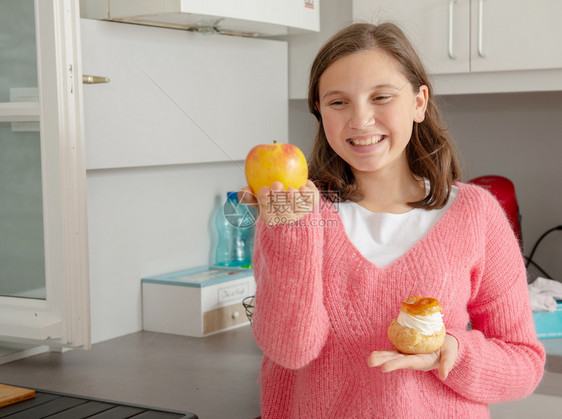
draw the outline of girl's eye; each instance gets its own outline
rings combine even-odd
[[[380,103],[385,103],[391,100],[392,98],[392,96],[388,95],[382,95],[374,98],[374,101]]]
[[[330,102],[329,105],[336,108],[341,107],[345,105],[345,102],[340,100],[337,100]]]

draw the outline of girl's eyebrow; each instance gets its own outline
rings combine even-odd
[[[323,99],[328,96],[334,95],[338,95],[343,93],[343,91],[339,90],[331,90],[327,92],[320,98]]]
[[[379,84],[373,87],[372,90],[376,90],[382,88],[391,88],[395,90],[399,91],[405,86],[399,87],[398,86],[388,83],[384,84]],[[323,99],[329,96],[334,95],[335,95],[346,93],[340,90],[330,90],[323,95],[321,99]]]

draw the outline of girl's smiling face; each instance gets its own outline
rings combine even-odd
[[[376,47],[339,58],[326,69],[319,79],[319,101],[317,105],[328,142],[333,150],[345,161],[349,164],[356,177],[365,172],[375,172],[399,175],[409,171],[405,150],[411,136],[414,122],[423,122],[428,96],[427,86],[421,86],[418,92],[414,92],[411,85],[403,74],[398,63],[381,49]]]

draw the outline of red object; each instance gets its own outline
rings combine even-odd
[[[505,177],[493,175],[488,175],[475,178],[469,181],[469,183],[475,184],[483,187],[489,190],[496,198],[500,203],[503,208],[522,249],[521,220],[518,204],[513,183]]]

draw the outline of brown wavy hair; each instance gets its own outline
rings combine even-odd
[[[411,139],[406,147],[406,154],[410,170],[415,177],[428,179],[430,183],[430,192],[423,200],[408,203],[411,207],[430,209],[443,207],[448,199],[453,182],[460,180],[460,167],[451,139],[435,104],[431,84],[421,61],[411,44],[401,29],[393,23],[383,23],[379,25],[364,23],[356,23],[342,30],[329,39],[319,51],[312,65],[309,82],[308,101],[309,110],[318,120],[317,131],[309,163],[309,177],[319,188],[324,196],[332,201],[358,201],[362,198],[353,174],[348,164],[335,153],[328,143],[324,129],[321,116],[317,106],[319,102],[319,80],[326,69],[335,61],[344,56],[376,47],[383,50],[397,61],[415,94],[423,84],[428,87],[428,102],[424,122],[414,122]]]

